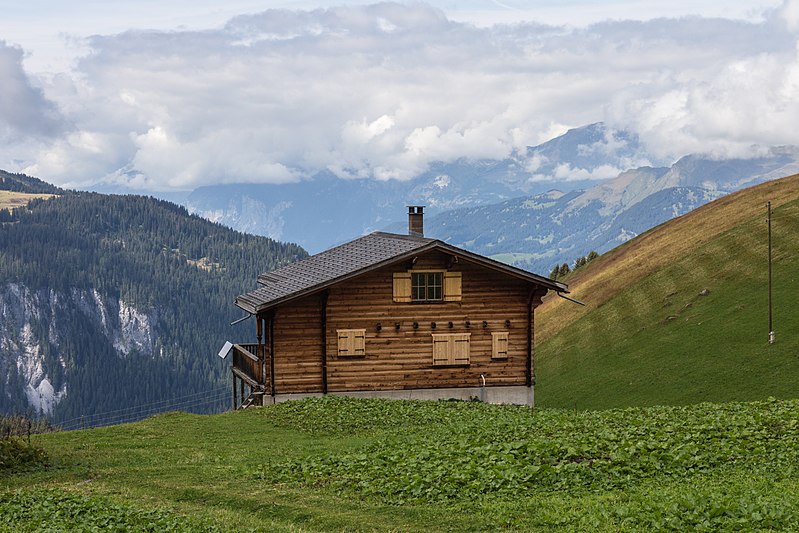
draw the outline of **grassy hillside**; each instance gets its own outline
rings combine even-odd
[[[50,467],[0,476],[0,530],[63,530],[77,527],[119,531],[480,531],[503,530],[544,531],[627,531],[794,530],[799,527],[799,414],[798,401],[628,409],[599,412],[540,410],[466,402],[421,402],[349,399],[329,397],[213,416],[167,413],[138,423],[99,429],[33,436],[49,455]]]
[[[53,197],[55,195],[47,194],[38,194],[10,191],[0,190],[0,210],[9,210],[24,206],[34,199],[45,199]]]
[[[17,208],[27,205],[31,200],[40,199],[47,199],[68,192],[35,178],[21,174],[16,174],[10,173],[0,170],[0,211],[6,210],[10,211]],[[5,221],[10,218],[10,213],[2,215],[1,221]]]
[[[799,398],[799,314],[796,310],[796,296],[799,292],[799,263],[795,235],[799,234],[799,174],[729,195],[658,227],[609,252],[565,280],[576,298],[589,303],[583,308],[557,298],[547,300],[537,311],[537,399],[538,405],[585,408],[762,399],[770,396]],[[774,323],[778,343],[767,345],[767,237],[766,204],[770,199],[773,209],[774,283]]]

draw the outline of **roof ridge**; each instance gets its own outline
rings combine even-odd
[[[236,303],[244,309],[254,312],[309,293],[380,267],[435,249],[440,249],[497,270],[540,284],[557,291],[567,291],[567,286],[546,278],[451,245],[437,239],[383,232],[374,232],[258,276],[259,289],[236,297]]]
[[[423,242],[431,242],[437,240],[437,239],[426,237],[413,235],[392,233],[388,232],[380,231],[375,231],[365,236],[375,235],[384,236],[390,238],[394,238],[404,240],[409,240]]]
[[[259,274],[258,278],[265,274],[278,273],[282,270],[288,267],[298,265],[313,259],[332,254],[333,253],[344,247],[350,247],[354,244],[369,238],[377,236],[391,238],[399,240],[419,242],[421,244],[426,244],[435,241],[436,239],[378,231],[375,231],[327,249],[302,259],[263,273]]]

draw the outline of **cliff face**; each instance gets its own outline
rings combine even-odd
[[[19,408],[31,409],[38,414],[51,415],[56,406],[80,385],[71,379],[80,357],[80,347],[93,343],[109,345],[112,349],[105,352],[120,358],[137,356],[151,358],[163,351],[157,348],[155,327],[159,321],[155,310],[143,310],[118,298],[102,294],[95,289],[64,292],[43,289],[34,291],[22,284],[10,283],[0,288],[0,378],[5,402]]]
[[[65,192],[57,197],[30,201],[25,209],[0,210],[0,413],[39,411],[57,425],[86,418],[87,425],[131,420],[153,410],[179,409],[202,413],[217,412],[229,408],[229,368],[214,355],[225,340],[251,340],[255,331],[251,323],[229,324],[241,315],[232,304],[232,297],[253,288],[257,275],[306,256],[302,248],[236,232],[190,214],[183,208],[157,199],[131,195],[119,196],[80,192]],[[177,398],[192,399],[176,405]],[[115,417],[97,418],[113,412]],[[205,394],[224,390],[225,394]]]

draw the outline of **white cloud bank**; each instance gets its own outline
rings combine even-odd
[[[19,47],[10,46],[0,39],[0,143],[9,143],[21,138],[31,139],[56,135],[61,128],[60,119],[54,105],[47,101],[39,88],[34,87],[22,67],[23,52]]]
[[[342,177],[409,178],[434,161],[460,158],[501,158],[570,128],[601,120],[639,134],[649,150],[658,157],[673,158],[692,152],[728,155],[751,154],[754,145],[799,144],[795,128],[799,114],[799,0],[791,0],[755,21],[692,17],[643,21],[611,21],[575,28],[528,23],[480,27],[452,20],[441,11],[423,4],[382,4],[301,11],[277,10],[232,18],[224,27],[203,31],[135,31],[91,37],[85,44],[90,51],[69,72],[39,77],[22,71],[22,50],[0,43],[0,159],[0,168],[25,172],[69,186],[88,185],[104,179],[150,189],[187,189],[206,184],[232,182],[287,182],[327,169]]]

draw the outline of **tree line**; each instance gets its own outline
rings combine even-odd
[[[232,327],[228,324],[243,314],[232,305],[236,295],[255,289],[257,275],[308,255],[301,247],[238,232],[188,213],[185,208],[168,202],[141,196],[71,192],[53,199],[31,201],[27,208],[0,211],[0,288],[19,283],[46,299],[49,293],[69,294],[73,291],[96,290],[106,301],[122,301],[157,317],[154,323],[155,343],[152,356],[134,352],[122,358],[100,324],[87,320],[85,311],[71,307],[57,316],[41,314],[31,319],[35,337],[39,340],[45,368],[56,390],[66,381],[68,396],[55,408],[54,421],[213,389],[229,383],[229,369],[214,355],[224,340],[250,342],[255,334],[251,321]],[[0,353],[0,379],[7,378],[8,390],[0,396],[0,412],[24,411],[27,406],[22,380],[9,353]],[[201,258],[207,267],[197,266]]]
[[[571,272],[576,270],[584,266],[599,256],[597,252],[592,250],[589,254],[580,257],[575,260],[571,269],[568,263],[564,263],[560,265],[555,265],[549,274],[549,278],[554,280],[561,279]]]
[[[63,194],[65,191],[53,185],[33,177],[21,174],[10,173],[0,170],[0,190],[37,194]]]

